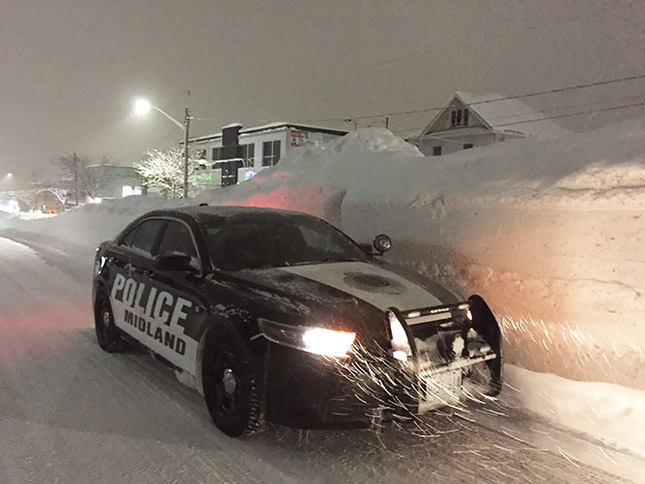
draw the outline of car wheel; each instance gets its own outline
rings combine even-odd
[[[242,437],[249,436],[257,431],[261,425],[261,410],[254,369],[251,360],[251,355],[243,339],[230,323],[221,323],[212,329],[208,339],[204,355],[202,370],[203,387],[206,403],[211,417],[217,428],[230,437]]]
[[[109,300],[105,294],[101,292],[97,298],[95,306],[95,327],[98,344],[105,351],[111,353],[116,353],[125,351],[128,347],[127,342],[122,339],[114,323],[114,319],[112,309]]]

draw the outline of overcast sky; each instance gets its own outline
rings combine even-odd
[[[179,119],[187,102],[195,116],[218,121],[195,121],[194,134],[208,134],[236,120],[247,126],[273,121],[312,120],[383,113],[441,105],[454,90],[508,95],[645,73],[645,1],[609,0],[417,0],[15,0],[0,0],[0,174],[9,170],[26,180],[35,168],[48,169],[52,157],[74,149],[100,160],[103,154],[122,164],[135,163],[146,149],[167,145],[180,139],[182,131],[158,114],[139,121],[130,115],[132,99],[143,95]],[[547,111],[559,106],[578,103],[584,111],[602,100],[629,98],[612,104],[645,101],[645,80],[530,99],[526,102]],[[618,119],[645,115],[644,108],[564,120],[562,124],[571,129],[590,129]],[[398,135],[422,128],[433,115],[392,117],[391,126]],[[329,126],[349,127],[340,121]]]

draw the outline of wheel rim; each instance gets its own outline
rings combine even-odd
[[[97,328],[97,332],[101,339],[107,339],[110,329],[112,325],[112,315],[111,310],[107,301],[103,300],[100,307],[100,312],[98,320]]]
[[[106,330],[110,327],[111,323],[111,313],[108,308],[104,305],[103,312],[102,320],[103,326]]]
[[[235,414],[239,411],[240,395],[240,381],[234,370],[235,366],[235,359],[232,353],[228,351],[220,351],[215,355],[215,359],[213,367],[212,378],[214,384],[216,405],[217,413],[224,418]]]

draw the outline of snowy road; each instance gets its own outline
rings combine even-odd
[[[340,482],[405,482],[620,482],[638,481],[638,474],[621,454],[592,445],[506,408],[498,408],[504,416],[494,415],[484,409],[473,408],[473,422],[435,415],[427,418],[435,430],[432,437],[421,438],[390,428],[381,436],[362,431],[332,432],[303,432],[272,426],[251,441],[230,440],[213,428],[201,396],[178,383],[172,373],[144,354],[109,355],[101,351],[95,343],[91,319],[89,275],[77,267],[91,267],[90,261],[75,266],[21,244],[0,237],[0,482]],[[73,254],[77,260],[92,254]],[[591,461],[605,470],[590,466]]]

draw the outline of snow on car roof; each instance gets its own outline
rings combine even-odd
[[[176,209],[176,211],[192,215],[197,215],[201,214],[225,218],[246,215],[265,215],[269,214],[287,216],[307,216],[309,215],[301,212],[278,209],[262,207],[238,206],[219,206],[197,205],[192,205]]]

